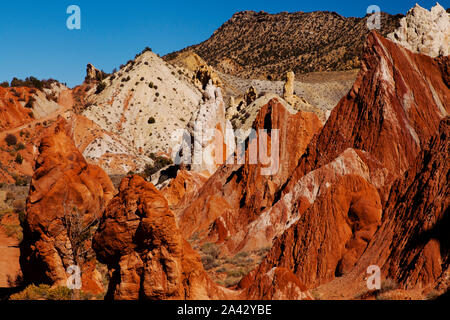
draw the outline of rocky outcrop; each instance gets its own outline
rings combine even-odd
[[[307,289],[317,288],[329,298],[354,298],[365,284],[368,266],[376,265],[382,268],[384,278],[392,279],[405,289],[439,288],[441,294],[448,286],[448,241],[442,237],[448,219],[444,216],[448,209],[448,165],[444,164],[448,146],[448,111],[449,91],[442,66],[447,64],[448,57],[436,59],[410,52],[373,32],[368,39],[361,72],[353,88],[332,112],[329,120],[319,134],[311,141],[289,181],[272,207],[257,218],[249,230],[249,234],[260,234],[254,239],[263,239],[267,233],[276,231],[276,226],[286,223],[287,231],[280,230],[271,250],[262,264],[241,281],[240,288],[247,290],[264,279],[270,270],[281,267],[291,270]],[[284,217],[279,223],[275,224],[272,216]]]
[[[312,300],[313,298],[306,288],[294,274],[288,269],[280,267],[276,267],[259,277],[254,283],[251,276],[247,276],[240,282],[240,286],[244,288],[241,298],[251,300]]]
[[[172,57],[167,61],[171,64],[182,68],[186,73],[191,74],[194,82],[200,89],[204,90],[208,83],[210,79],[213,85],[217,87],[222,87],[223,85],[221,80],[216,71],[210,66],[199,56],[195,52],[191,51],[186,51]]]
[[[180,149],[176,148],[177,152],[175,158],[180,157],[179,161],[190,166],[193,171],[206,173],[210,175],[214,173],[218,167],[225,163],[227,158],[232,156],[235,148],[234,133],[230,122],[226,119],[225,112],[225,105],[220,88],[215,87],[210,80],[204,91],[203,98],[203,102],[188,124],[189,135],[184,137]],[[193,145],[190,144],[193,139]]]
[[[361,70],[353,87],[332,111],[330,117],[321,132],[315,137],[308,147],[284,192],[288,192],[300,177],[332,161],[348,148],[364,150],[391,175],[391,181],[407,170],[421,149],[438,130],[439,121],[449,113],[450,93],[445,78],[445,66],[448,62],[448,57],[433,59],[427,56],[415,54],[382,37],[377,32],[371,32],[367,41]],[[382,193],[382,201],[386,200],[386,194]]]
[[[426,54],[432,57],[443,56],[449,55],[450,51],[450,16],[442,6],[437,3],[430,11],[416,4],[413,8],[409,10],[406,16],[400,20],[400,27],[386,37],[391,40],[414,52]]]
[[[309,103],[302,97],[297,96],[294,91],[294,84],[295,76],[294,72],[290,71],[286,73],[286,79],[285,83],[283,87],[283,97],[294,109],[299,110],[316,113],[320,120],[325,123],[327,119],[326,112],[323,110],[314,106]]]
[[[47,283],[53,285],[66,285],[68,275],[65,270],[72,265],[78,265],[81,269],[85,278],[92,281],[83,281],[83,290],[98,293],[104,289],[100,281],[95,281],[96,268],[88,268],[96,258],[90,246],[90,238],[102,211],[114,194],[114,188],[110,179],[99,167],[88,164],[77,149],[65,130],[66,124],[64,120],[60,119],[57,124],[48,129],[39,146],[39,154],[27,201],[27,212],[24,224],[24,233],[21,245],[21,263],[25,280],[40,283]]]
[[[205,89],[209,82],[210,80],[214,86],[218,87],[222,87],[222,82],[217,74],[213,69],[213,68],[205,64],[201,66],[200,66],[195,70],[194,74],[194,78],[198,84],[202,89]]]
[[[294,84],[295,76],[294,72],[290,71],[286,73],[286,80],[283,89],[283,98],[287,101],[289,100],[286,100],[294,96]]]
[[[189,201],[197,196],[201,188],[208,179],[208,175],[203,175],[194,171],[178,170],[175,178],[170,181],[167,186],[162,189],[161,190],[168,202],[170,207],[175,213],[179,212],[188,205],[189,205]]]
[[[371,295],[365,284],[368,266],[373,265],[380,268],[382,278],[381,286],[385,288],[384,282],[388,283],[396,289],[385,294],[392,299],[420,299],[432,296],[438,296],[446,292],[450,286],[449,279],[449,242],[445,232],[449,227],[449,164],[448,159],[450,119],[448,117],[441,121],[439,133],[434,136],[426,147],[420,153],[411,166],[393,185],[390,191],[389,198],[384,208],[382,224],[372,238],[367,248],[349,273],[317,289],[325,299],[334,299],[338,297],[346,299],[356,298],[362,292]]]
[[[101,71],[97,69],[91,64],[89,62],[86,67],[86,73],[85,82],[98,81],[103,80],[103,79],[105,76],[104,72]]]
[[[155,187],[139,176],[123,178],[119,189],[119,193],[110,203],[105,212],[93,241],[93,246],[100,260],[108,265],[112,273],[107,297],[120,300],[147,299],[224,299],[234,294],[230,291],[219,287],[210,280],[204,270],[199,256],[182,237],[175,220],[175,216],[169,209],[167,201]]]
[[[251,103],[253,103],[257,98],[257,93],[254,87],[252,86],[250,86],[245,93],[243,97],[243,100],[248,107]]]
[[[449,238],[447,232],[450,226],[449,221],[450,188],[448,179],[450,170],[450,164],[448,160],[448,151],[450,147],[450,117],[441,121],[439,132],[432,138],[427,146],[420,153],[409,169],[392,186],[384,211],[383,223],[374,236],[355,269],[354,274],[361,275],[367,267],[368,263],[378,265],[381,269],[384,276],[392,279],[400,286],[405,289],[419,289],[425,293],[434,290],[438,295],[446,292],[450,286],[449,276],[450,272],[449,266],[450,262]]]
[[[251,138],[245,148],[245,165],[233,164],[223,165],[216,172],[205,184],[199,192],[199,195],[191,200],[188,207],[181,212],[179,223],[183,226],[182,231],[186,238],[191,237],[193,233],[199,233],[203,239],[220,243],[225,243],[228,250],[233,251],[242,247],[249,223],[255,219],[266,208],[271,206],[281,188],[293,171],[306,146],[315,133],[322,127],[316,115],[305,112],[290,113],[277,99],[273,99],[259,111],[254,123],[255,136]],[[278,149],[269,161],[263,157],[257,163],[250,163],[249,154],[258,148],[258,141],[267,148],[273,144],[278,144]],[[258,248],[257,244],[252,249]],[[259,131],[261,129],[268,132]]]

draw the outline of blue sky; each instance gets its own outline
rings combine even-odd
[[[10,80],[15,76],[21,78],[31,75],[41,78],[54,78],[71,86],[79,84],[84,80],[86,63],[91,63],[107,72],[132,58],[146,46],[150,46],[154,52],[163,55],[207,39],[210,35],[236,12],[244,10],[265,11],[270,13],[303,11],[307,12],[321,10],[335,11],[344,16],[364,16],[368,5],[375,4],[380,6],[381,10],[392,14],[405,12],[417,2],[428,10],[436,1],[407,0],[348,1],[317,0],[313,1],[289,0],[280,1],[270,0],[182,1],[155,1],[133,0],[122,1],[48,0],[39,1],[24,0],[20,1],[0,1],[0,81]],[[69,16],[66,12],[68,5],[77,4],[81,9],[81,30],[67,30],[66,21]],[[449,7],[449,0],[439,2],[445,7]]]

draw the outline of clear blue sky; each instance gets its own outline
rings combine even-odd
[[[410,0],[347,1],[319,0],[310,1],[292,0],[277,1],[273,0],[178,1],[174,0],[146,1],[142,0],[112,1],[98,0],[94,1],[76,0],[45,0],[39,1],[23,0],[21,1],[0,1],[0,82],[6,80],[10,81],[14,76],[21,78],[31,75],[41,78],[54,78],[71,86],[79,84],[84,80],[86,63],[91,63],[107,72],[132,58],[146,46],[150,46],[154,52],[163,55],[207,39],[216,29],[236,12],[244,10],[265,11],[270,13],[303,11],[307,12],[321,10],[335,11],[342,15],[363,17],[369,4],[377,4],[383,11],[393,14],[404,13],[417,2],[428,10],[436,1]],[[66,21],[69,16],[66,12],[67,6],[77,4],[81,9],[81,30],[67,30]],[[449,0],[439,2],[445,7],[449,7]]]

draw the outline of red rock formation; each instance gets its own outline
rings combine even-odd
[[[271,206],[277,193],[291,174],[310,139],[321,127],[320,121],[315,114],[301,111],[293,115],[274,99],[261,109],[254,123],[254,129],[279,129],[279,158],[271,164],[276,169],[273,175],[261,175],[261,169],[268,167],[259,161],[258,164],[249,164],[249,152],[251,148],[247,144],[245,165],[222,165],[205,184],[199,192],[199,196],[191,200],[190,204],[180,215],[179,223],[182,228],[183,235],[188,238],[195,233],[200,233],[203,238],[207,236],[209,241],[226,242],[229,250],[234,250],[240,246],[248,224],[257,218],[261,211]],[[265,134],[257,131],[257,136],[267,143],[266,148],[271,150],[271,133]],[[253,139],[250,144],[257,143],[258,139]],[[229,238],[236,235],[235,239]]]
[[[448,225],[448,160],[448,120],[442,120],[440,135],[427,148],[429,139],[438,134],[439,122],[449,113],[449,90],[444,70],[449,57],[435,59],[411,53],[372,32],[367,43],[361,72],[352,90],[336,107],[323,129],[310,143],[277,203],[255,222],[268,220],[265,225],[270,226],[272,214],[285,217],[291,227],[275,240],[272,248],[264,262],[239,283],[241,288],[252,291],[253,284],[262,281],[275,266],[290,269],[308,290],[327,283],[326,290],[334,287],[335,293],[347,291],[348,297],[355,297],[355,288],[363,283],[368,265],[379,265],[385,277],[392,278],[405,288],[448,288],[448,240],[443,231]],[[258,233],[254,230],[272,232],[268,229],[251,228],[249,233]],[[405,175],[391,186],[396,177],[400,176],[406,171]]]
[[[336,276],[349,271],[363,252],[372,236],[377,229],[381,220],[381,202],[377,190],[364,179],[356,175],[344,175],[328,188],[323,186],[326,190],[311,206],[307,211],[300,216],[297,222],[274,241],[273,247],[263,263],[249,276],[255,278],[250,282],[258,282],[260,277],[274,267],[284,267],[292,271],[304,286],[312,288],[331,280]]]
[[[25,104],[29,101],[32,95],[29,88],[4,88],[0,87],[0,131],[11,129],[25,124],[33,120],[31,109],[27,109],[22,105]],[[23,101],[23,104],[20,102]]]
[[[257,281],[254,280],[251,275],[246,277],[240,282],[240,286],[245,288],[241,295],[241,299],[256,300],[311,300],[312,298],[309,292],[307,292],[306,288],[294,274],[288,269],[280,267],[276,267],[258,277]]]
[[[346,97],[342,98],[338,105],[334,108],[325,126],[309,145],[289,183],[285,191],[289,191],[292,186],[299,178],[312,170],[332,161],[347,148],[361,149],[368,152],[385,167],[395,177],[403,173],[410,165],[424,145],[438,129],[439,121],[450,112],[450,93],[444,70],[448,65],[449,57],[435,59],[422,55],[413,53],[384,38],[374,31],[369,34],[365,47],[361,70],[353,87]]]
[[[204,184],[208,180],[207,176],[201,174],[196,172],[183,170],[178,170],[177,175],[168,185],[161,190],[167,200],[172,211],[177,215],[177,212],[181,211],[188,205],[191,200],[197,196],[199,191]]]
[[[167,201],[153,185],[139,176],[123,178],[120,186],[119,193],[110,203],[105,212],[98,230],[94,237],[93,246],[99,259],[107,264],[112,271],[112,276],[108,292],[108,298],[125,300],[136,299],[224,299],[234,295],[231,291],[218,286],[210,280],[204,270],[198,255],[182,237],[175,220],[174,214],[169,209]]]
[[[85,160],[65,131],[66,122],[60,119],[56,125],[48,129],[41,141],[35,172],[31,183],[29,195],[27,201],[27,212],[24,227],[24,238],[21,249],[21,263],[26,280],[55,285],[66,285],[67,278],[66,269],[71,265],[81,265],[82,271],[86,271],[84,276],[92,280],[96,278],[87,274],[92,268],[88,267],[95,257],[90,246],[89,235],[99,218],[100,214],[114,193],[114,188],[108,176],[99,167],[87,164]],[[102,291],[102,283],[89,281],[83,289],[97,293]]]
[[[450,214],[449,210],[450,198],[449,176],[450,170],[450,163],[448,159],[448,152],[450,148],[450,116],[441,121],[439,134],[432,138],[428,146],[421,152],[412,165],[392,186],[384,212],[383,223],[372,239],[370,244],[356,266],[354,273],[358,275],[364,273],[368,265],[378,265],[385,276],[395,280],[402,288],[411,289],[417,288],[425,290],[437,289],[441,294],[450,288],[449,274],[450,252],[450,244],[448,235]]]

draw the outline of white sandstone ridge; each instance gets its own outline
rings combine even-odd
[[[109,76],[101,82],[105,85],[103,89],[98,85],[89,91],[86,99],[89,105],[83,112],[83,116],[91,120],[108,134],[99,135],[97,139],[86,150],[86,156],[91,159],[107,158],[112,154],[135,154],[145,162],[152,162],[149,158],[150,154],[161,154],[171,155],[173,146],[171,140],[172,133],[178,129],[184,129],[192,115],[198,108],[202,95],[200,90],[186,77],[177,73],[175,68],[165,62],[155,54],[150,51],[146,50],[117,72]],[[123,171],[129,168],[124,165]],[[120,143],[117,143],[116,139],[120,139]]]
[[[184,134],[184,137],[179,149],[179,156],[182,163],[189,164],[192,171],[194,171],[211,175],[215,172],[218,167],[226,163],[226,159],[233,155],[235,150],[235,138],[232,125],[225,117],[225,104],[222,96],[221,89],[213,85],[210,79],[203,94],[203,102],[191,119]]]
[[[400,20],[400,27],[386,37],[391,40],[414,52],[422,53],[432,57],[443,56],[447,56],[450,51],[450,16],[442,6],[437,3],[430,11],[416,4],[413,8],[409,10],[406,16]]]

